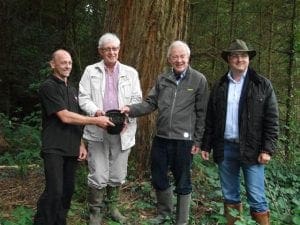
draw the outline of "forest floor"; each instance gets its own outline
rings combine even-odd
[[[0,189],[1,187],[0,196],[0,206],[1,216],[6,219],[11,218],[12,211],[18,207],[18,206],[22,206],[30,208],[35,208],[36,202],[44,187],[44,179],[43,174],[41,174],[37,168],[33,169],[29,169],[26,173],[22,174],[19,169],[14,168],[10,167],[0,167]]]
[[[41,168],[32,168],[25,171],[13,168],[0,168],[0,218],[7,220],[12,219],[12,212],[19,206],[26,207],[35,211],[37,201],[44,188],[44,176]],[[141,184],[137,184],[136,182],[128,182],[122,187],[121,198],[121,211],[130,218],[128,224],[137,225],[147,225],[147,219],[151,217],[155,214],[155,209],[153,200],[148,199],[154,199],[153,191],[145,190],[141,190]],[[81,225],[86,224],[86,219],[87,211],[85,202],[81,203],[72,201],[72,206],[68,216],[68,224],[77,225]],[[117,225],[119,224],[114,222],[105,217],[103,225]],[[202,214],[205,209],[197,207],[197,215],[198,213]],[[164,224],[172,224],[170,222]]]

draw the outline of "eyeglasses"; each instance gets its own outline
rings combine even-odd
[[[237,58],[235,59],[240,58],[247,58],[249,56],[248,53],[231,53],[229,56],[232,58]]]
[[[106,48],[101,48],[101,50],[105,51],[103,52],[108,52],[112,51],[115,52],[119,50],[119,47],[110,47],[112,48],[108,47]]]
[[[170,58],[172,61],[181,60],[182,60],[188,57],[189,56],[185,54],[183,55],[174,55],[170,56]]]

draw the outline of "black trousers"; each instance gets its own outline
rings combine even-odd
[[[66,219],[69,208],[70,210],[71,199],[74,192],[75,180],[75,173],[77,165],[77,157],[70,157],[62,156],[55,154],[43,154],[45,178],[45,189],[38,201],[37,206],[37,212],[34,219],[34,225],[66,225]]]
[[[191,153],[193,142],[189,140],[179,140],[167,139],[156,136],[153,141],[152,145],[151,154],[151,167],[152,183],[155,189],[161,191],[165,190],[170,187],[168,172],[169,168],[170,169],[175,179],[175,193],[181,195],[185,195],[191,193],[192,189],[191,176],[191,171],[192,161],[193,157]]]

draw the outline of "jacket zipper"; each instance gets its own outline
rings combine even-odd
[[[176,98],[177,94],[178,86],[177,84],[175,91],[173,100],[171,110],[170,114],[171,112],[169,124],[170,131],[171,133],[172,129],[171,125],[172,127],[173,113],[175,105]],[[169,135],[170,137],[170,134]]]

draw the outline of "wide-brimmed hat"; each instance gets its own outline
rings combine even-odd
[[[248,47],[244,41],[239,39],[236,39],[230,44],[229,48],[222,51],[221,55],[223,59],[227,62],[228,62],[228,55],[233,52],[247,52],[249,54],[249,58],[250,60],[256,55],[256,51],[254,49],[248,48]]]

